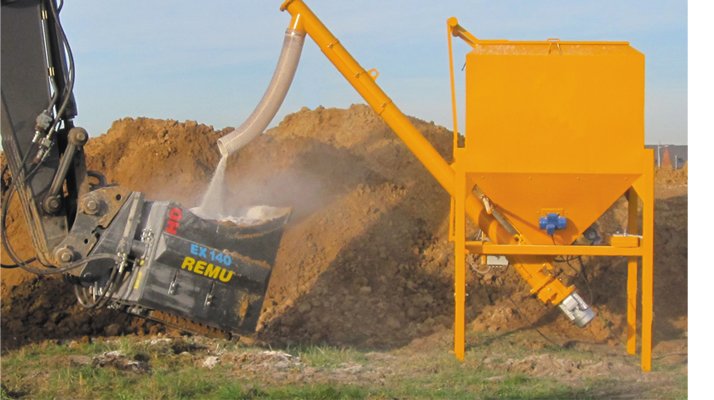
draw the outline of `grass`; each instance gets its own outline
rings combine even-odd
[[[115,342],[86,344],[72,347],[47,343],[30,345],[2,356],[2,377],[3,385],[0,398],[7,399],[24,397],[42,399],[60,398],[87,399],[253,399],[345,399],[364,398],[366,393],[363,389],[348,385],[310,384],[294,386],[262,387],[257,383],[242,379],[235,379],[229,366],[220,365],[211,370],[196,367],[194,359],[172,353],[169,349],[152,348],[148,345],[135,342],[126,337]],[[107,368],[96,368],[90,365],[72,366],[69,356],[92,356],[116,349],[131,358],[139,354],[148,356],[152,371],[149,375]],[[298,351],[318,367],[329,368],[339,365],[329,359],[331,354],[342,356],[334,358],[346,362],[358,353],[319,348],[305,348]]]
[[[328,346],[302,346],[295,348],[288,348],[287,352],[293,355],[300,357],[304,362],[313,367],[324,369],[331,369],[339,367],[342,365],[352,363],[363,364],[369,361],[364,352],[349,348]]]
[[[538,378],[520,373],[509,373],[486,369],[483,359],[489,349],[477,346],[468,350],[466,361],[462,364],[438,347],[421,352],[397,350],[386,354],[373,354],[350,348],[323,346],[306,346],[287,348],[287,352],[299,358],[304,368],[313,368],[319,376],[308,379],[275,379],[270,371],[247,374],[232,365],[228,357],[211,370],[200,367],[201,360],[208,355],[205,348],[196,350],[193,356],[183,355],[169,344],[151,345],[137,338],[122,338],[114,341],[69,345],[46,343],[29,345],[3,355],[1,399],[27,398],[36,399],[282,399],[502,399],[572,399],[607,398],[638,394],[637,390],[614,377],[604,378],[595,377],[565,384],[555,377]],[[70,360],[79,356],[92,357],[110,350],[118,350],[131,358],[137,356],[148,360],[152,371],[148,374],[114,369],[72,364]],[[676,369],[657,372],[671,378],[667,386],[659,387],[655,393],[666,398],[686,398],[687,388],[686,375]],[[340,370],[352,365],[359,365],[383,378],[377,379],[340,378]],[[218,342],[218,346],[230,354],[263,351],[257,348],[247,348],[230,343]],[[522,348],[506,345],[494,352],[498,359],[507,359],[523,352]],[[580,353],[557,349],[565,357],[583,357]]]

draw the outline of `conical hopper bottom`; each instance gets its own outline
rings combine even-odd
[[[629,188],[639,175],[635,174],[576,174],[530,173],[526,174],[506,173],[483,173],[479,172],[470,176],[483,193],[487,196],[525,238],[532,244],[571,244],[617,200]],[[567,225],[565,229],[556,231],[552,237],[539,228],[539,219],[552,211],[567,218]]]

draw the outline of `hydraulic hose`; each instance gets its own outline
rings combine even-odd
[[[236,129],[218,140],[218,146],[222,156],[228,156],[241,148],[264,131],[274,117],[285,98],[293,79],[300,59],[305,37],[305,32],[297,29],[288,29],[285,34],[285,38],[279,60],[270,83],[261,100],[246,121]]]

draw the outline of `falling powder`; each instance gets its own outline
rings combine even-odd
[[[206,219],[211,219],[227,221],[242,225],[253,225],[277,218],[282,218],[286,212],[289,212],[289,208],[280,208],[263,205],[249,207],[238,210],[226,210],[224,206],[224,183],[227,161],[227,156],[222,157],[217,166],[211,181],[200,205],[191,209],[191,212],[200,217]]]
[[[224,217],[223,196],[224,180],[226,168],[227,160],[228,157],[224,156],[220,159],[211,181],[200,205],[190,210],[199,217],[209,219],[221,219]]]

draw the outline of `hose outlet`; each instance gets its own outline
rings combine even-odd
[[[62,246],[64,247],[57,248],[54,253],[55,259],[57,263],[61,265],[66,264],[70,262],[74,259],[74,253],[71,248],[67,246]]]
[[[50,195],[44,199],[42,203],[42,207],[45,212],[49,214],[53,214],[57,213],[60,209],[62,205],[62,201],[60,195]]]

